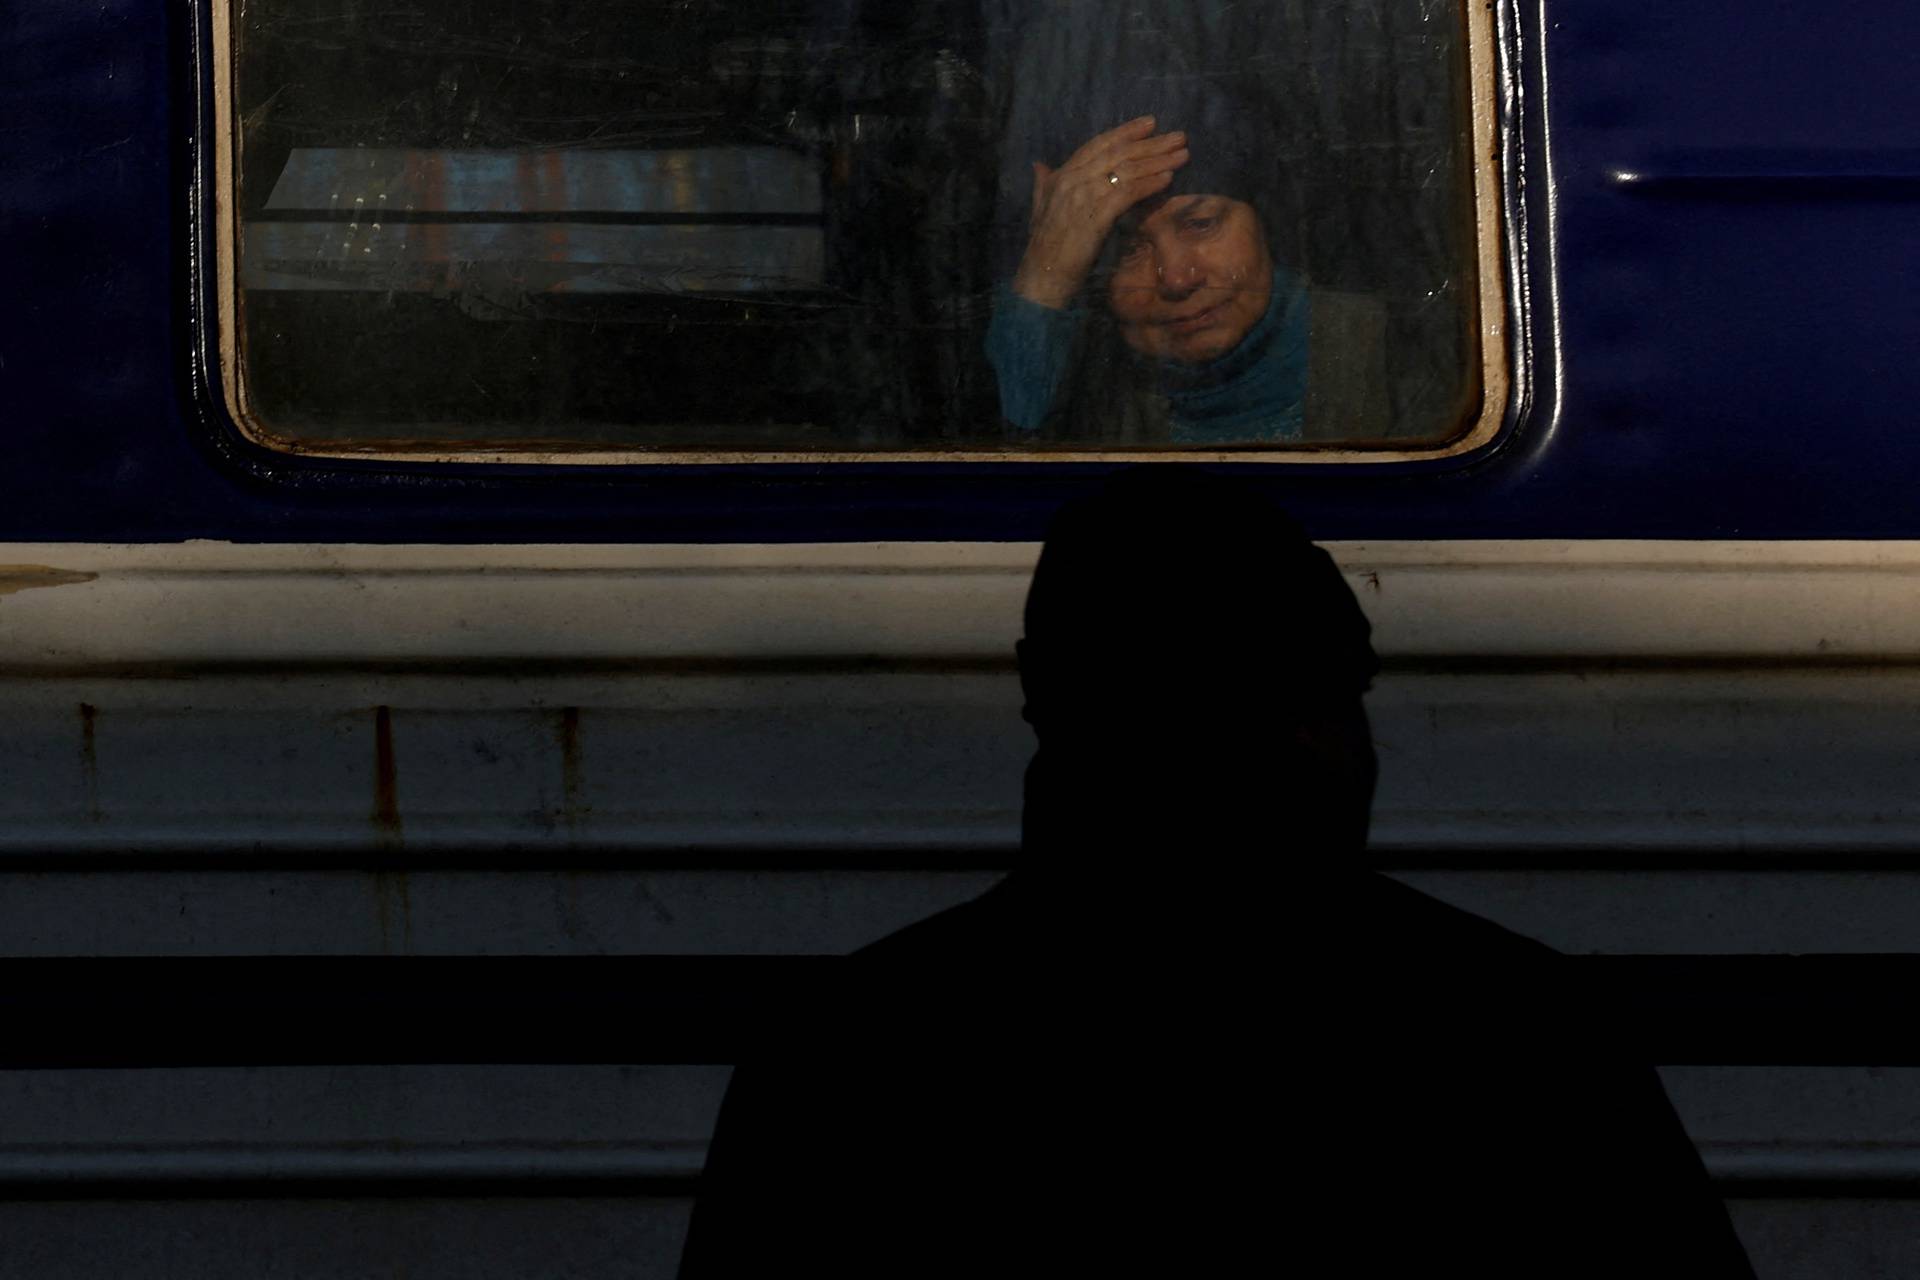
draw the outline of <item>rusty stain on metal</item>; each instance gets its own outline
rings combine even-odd
[[[391,708],[385,704],[374,707],[375,737],[375,779],[372,817],[377,845],[384,849],[397,849],[402,843],[403,829],[398,800],[397,763],[394,746]],[[394,951],[392,927],[397,908],[401,953],[411,953],[411,914],[410,879],[407,871],[403,868],[395,870],[378,869],[373,872],[372,883],[381,948],[385,953]]]
[[[99,798],[99,778],[97,752],[97,708],[90,704],[83,702],[78,705],[81,736],[80,761],[83,802],[88,820],[98,822],[101,817]]]
[[[33,589],[75,585],[95,580],[99,574],[91,572],[64,570],[42,565],[18,564],[0,564],[0,596]]]
[[[393,741],[391,707],[382,705],[375,708],[375,780],[372,819],[381,843],[385,845],[398,845],[402,837],[402,821],[398,804],[396,760]]]
[[[392,936],[393,916],[398,912],[400,930],[400,944],[398,950],[403,954],[412,954],[410,875],[405,869],[393,870],[376,870],[371,874],[381,952],[392,953],[395,949]]]
[[[582,796],[582,762],[580,729],[581,709],[575,705],[559,709],[556,722],[556,734],[561,757],[562,810],[561,819],[570,832],[575,828],[583,815]]]

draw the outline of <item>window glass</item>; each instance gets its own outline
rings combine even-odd
[[[1460,438],[1488,415],[1501,343],[1482,338],[1498,308],[1484,255],[1492,175],[1472,162],[1491,123],[1474,115],[1479,9],[1439,0],[1050,0],[227,0],[223,81],[232,110],[229,370],[243,423],[268,442],[321,453],[867,454],[1428,448]]]

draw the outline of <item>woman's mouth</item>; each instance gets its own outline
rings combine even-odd
[[[1165,323],[1165,328],[1176,333],[1189,333],[1207,326],[1227,304],[1226,299],[1208,308],[1184,316],[1172,318]]]

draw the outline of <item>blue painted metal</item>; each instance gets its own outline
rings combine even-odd
[[[1324,537],[1908,537],[1920,535],[1912,378],[1920,343],[1913,120],[1920,117],[1920,11],[1902,0],[1874,0],[1839,11],[1780,3],[1621,4],[1615,0],[1528,0],[1503,14],[1517,53],[1516,251],[1525,265],[1526,398],[1511,429],[1483,456],[1415,465],[1257,468],[1253,471]],[[191,212],[205,189],[204,13],[160,0],[11,0],[0,34],[0,219],[9,304],[0,316],[0,397],[8,464],[0,474],[0,539],[107,540],[569,541],[1035,538],[1051,508],[1105,468],[1046,464],[664,467],[582,472],[301,462],[260,452],[235,438],[207,389],[201,311],[210,296]]]

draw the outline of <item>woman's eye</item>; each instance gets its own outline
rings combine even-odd
[[[1124,243],[1120,251],[1122,259],[1134,259],[1143,255],[1147,248],[1146,241],[1135,240]]]
[[[1217,223],[1217,218],[1207,217],[1191,219],[1185,225],[1190,232],[1203,233],[1211,230]]]

